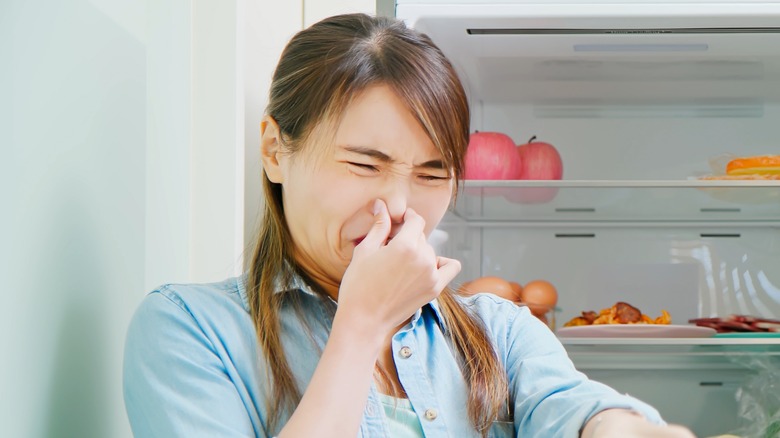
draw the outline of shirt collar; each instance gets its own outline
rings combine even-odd
[[[293,277],[289,288],[285,288],[281,283],[281,279],[277,277],[276,284],[276,293],[280,293],[289,290],[294,290],[296,289],[310,295],[318,295],[311,287],[302,277],[297,274],[293,274]]]
[[[444,317],[441,312],[440,305],[438,299],[434,299],[426,306],[431,309],[433,314],[437,320],[443,332],[447,333],[447,328]]]

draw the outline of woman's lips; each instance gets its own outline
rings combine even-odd
[[[359,245],[365,238],[367,236],[362,236],[362,237],[355,239],[353,242],[355,246]],[[392,240],[394,236],[389,236],[385,243],[386,244]]]

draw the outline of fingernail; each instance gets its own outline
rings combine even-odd
[[[373,208],[373,213],[374,215],[378,215],[380,213],[381,209],[381,201],[380,199],[376,199]]]

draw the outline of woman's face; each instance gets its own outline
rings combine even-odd
[[[354,99],[343,115],[334,133],[322,125],[317,127],[297,155],[276,154],[278,167],[269,171],[267,157],[263,157],[270,180],[282,183],[285,216],[296,247],[296,259],[332,295],[336,294],[342,277],[351,260],[354,248],[362,240],[374,223],[372,208],[377,197],[385,202],[393,223],[390,238],[400,230],[406,208],[412,208],[426,220],[425,232],[426,238],[439,222],[449,206],[453,190],[452,172],[443,165],[442,157],[415,118],[389,87],[379,84],[369,88]]]

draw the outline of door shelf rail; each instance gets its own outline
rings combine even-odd
[[[568,352],[569,356],[578,368],[594,370],[690,370],[702,369],[715,370],[750,370],[756,361],[764,363],[768,362],[780,367],[780,338],[572,338],[561,340]]]

